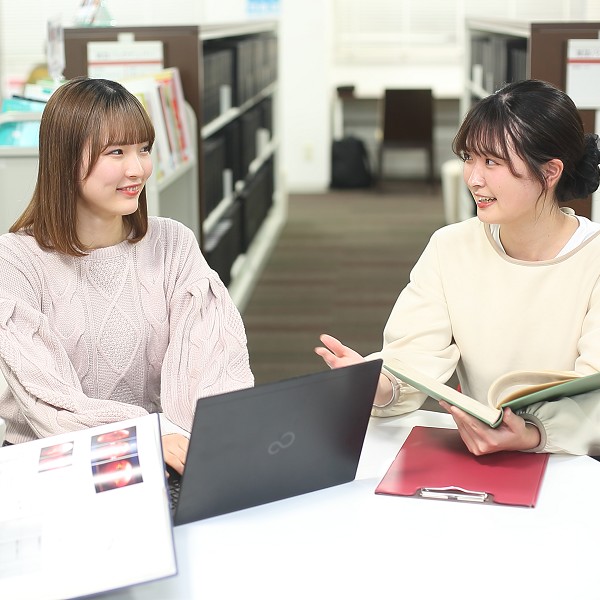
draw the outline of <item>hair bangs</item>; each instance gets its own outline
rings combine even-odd
[[[462,156],[465,154],[474,154],[482,156],[491,156],[505,160],[509,160],[509,144],[507,138],[511,137],[506,130],[506,123],[500,119],[487,120],[471,118],[462,125],[453,143],[453,150],[457,155]]]
[[[116,107],[112,106],[107,110],[106,119],[103,124],[104,142],[104,148],[114,145],[130,145],[134,144],[147,143],[152,146],[154,142],[155,134],[153,126],[143,106],[132,105],[126,110],[120,106]]]
[[[87,129],[90,133],[87,142],[87,168],[84,177],[86,177],[102,152],[109,146],[129,145],[147,143],[151,149],[155,139],[155,131],[149,116],[139,101],[133,96],[129,94],[111,97],[109,102],[98,103],[90,113]]]
[[[512,174],[517,176],[511,158],[511,154],[515,153],[520,156],[522,151],[520,140],[521,134],[518,123],[514,118],[507,118],[506,106],[498,101],[497,97],[488,97],[490,102],[483,101],[470,112],[457,133],[452,145],[453,152],[462,159],[471,154],[487,157],[497,158],[506,162]]]

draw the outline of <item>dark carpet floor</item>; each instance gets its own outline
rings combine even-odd
[[[410,270],[425,246],[432,232],[444,224],[441,190],[419,182],[385,183],[381,189],[336,191],[320,195],[290,195],[287,223],[243,313],[247,334],[252,369],[258,384],[323,370],[327,367],[312,349],[319,344],[319,334],[323,332],[333,335],[362,354],[378,350],[381,346],[383,328],[399,292],[407,283]]]

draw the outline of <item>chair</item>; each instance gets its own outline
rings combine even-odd
[[[386,89],[383,104],[378,157],[378,182],[381,183],[383,179],[383,160],[385,150],[391,148],[401,149],[410,148],[421,148],[427,152],[427,177],[430,184],[434,184],[433,129],[433,98],[431,89]]]

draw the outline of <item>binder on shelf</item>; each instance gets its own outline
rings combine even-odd
[[[261,113],[258,106],[254,106],[243,114],[240,118],[241,136],[241,166],[244,178],[249,171],[250,165],[257,156],[258,152],[257,143],[257,133],[260,128],[261,122]]]
[[[204,77],[202,118],[204,125],[217,118],[231,107],[234,94],[233,57],[233,49],[229,48],[206,50],[203,57]]]
[[[544,453],[500,452],[482,456],[475,456],[469,452],[456,429],[414,426],[384,477],[376,488],[375,493],[380,494],[483,503],[488,503],[528,507],[534,507],[537,501],[549,455]]]
[[[204,189],[204,214],[208,215],[211,211],[215,209],[224,197],[224,183],[223,174],[226,168],[226,143],[224,135],[216,135],[208,138],[204,142],[204,179],[203,183]]]
[[[240,203],[235,201],[222,219],[213,228],[211,232],[206,238],[204,251],[204,255],[210,267],[218,273],[225,286],[229,286],[231,282],[231,273],[233,265],[238,256],[242,253],[242,240]]]
[[[214,52],[218,50],[231,49],[233,79],[232,84],[232,97],[233,105],[239,107],[256,97],[260,92],[276,81],[278,73],[277,59],[278,61],[277,37],[269,33],[264,33],[252,37],[226,40],[212,40],[207,43],[205,51]]]
[[[248,249],[254,237],[260,228],[264,220],[267,216],[273,203],[274,183],[274,177],[273,160],[269,158],[247,182],[239,196],[241,204],[242,216],[242,247],[244,252]]]
[[[241,148],[242,140],[241,123],[239,119],[230,122],[224,129],[224,133],[226,142],[226,168],[230,170],[232,174],[233,186],[239,181],[245,178],[248,169],[244,170]]]

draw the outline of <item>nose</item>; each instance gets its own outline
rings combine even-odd
[[[126,168],[126,173],[127,177],[132,178],[140,178],[144,176],[145,171],[143,163],[143,158],[136,153],[132,153],[127,159]]]
[[[471,163],[465,163],[464,166],[463,177],[466,184],[471,188],[479,187],[483,187],[484,183],[484,179],[482,171],[477,164]]]

